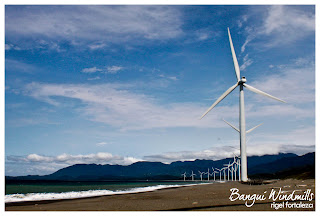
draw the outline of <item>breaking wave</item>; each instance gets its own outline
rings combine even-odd
[[[187,185],[161,185],[142,187],[132,188],[125,190],[119,190],[115,191],[107,190],[96,190],[80,191],[76,191],[56,193],[37,193],[17,194],[13,194],[5,195],[5,203],[17,202],[34,201],[51,200],[70,199],[101,196],[108,195],[122,194],[133,193],[137,193],[157,190],[167,188],[171,188],[188,186],[197,185],[195,184],[189,184]]]

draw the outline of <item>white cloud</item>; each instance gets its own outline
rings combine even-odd
[[[248,53],[243,59],[243,63],[240,67],[240,70],[244,70],[253,63],[253,60],[248,58]]]
[[[286,35],[289,37],[301,37],[301,30],[304,34],[315,31],[315,17],[313,13],[308,12],[296,9],[296,7],[292,6],[286,6],[276,5],[270,7],[266,18],[264,22],[264,33],[268,34],[275,33],[285,33],[287,34],[294,33],[294,35]],[[288,39],[286,37],[284,41]]]
[[[12,44],[5,44],[5,50],[21,50],[21,48],[19,48],[19,47]]]
[[[247,156],[260,156],[268,154],[289,153],[294,153],[300,155],[315,151],[315,129],[312,125],[304,128],[295,129],[282,133],[273,134],[259,133],[251,133],[249,137],[247,137]],[[239,155],[240,154],[239,147],[239,139],[235,140],[229,140],[228,142],[224,142],[224,146],[219,146],[212,148],[199,151],[188,151],[168,152],[160,154],[152,155],[145,156],[144,159],[148,161],[158,161],[168,163],[175,161],[191,161],[197,159],[201,159],[216,160],[233,157],[234,154]]]
[[[168,6],[136,6],[132,5],[128,6],[119,6],[121,5],[111,6],[108,5],[100,6],[32,6],[6,6],[6,20],[5,18],[6,37],[12,41],[18,42],[23,38],[29,38],[32,43],[36,43],[37,39],[58,41],[65,40],[81,45],[80,41],[86,41],[90,49],[98,49],[103,47],[107,43],[123,43],[134,39],[141,38],[152,40],[165,40],[179,37],[182,33],[181,26],[182,24],[181,15],[177,8]],[[95,43],[98,39],[99,43]]]
[[[30,154],[24,157],[22,156],[8,156],[7,159],[8,162],[13,162],[34,163],[54,163],[63,165],[84,164],[82,163],[90,164],[88,163],[105,164],[114,164],[127,165],[141,160],[136,158],[130,157],[124,157],[117,155],[112,155],[111,153],[105,152],[99,152],[95,154],[90,154],[84,155],[80,154],[78,155],[74,155],[66,154],[66,153],[56,156],[46,156],[35,154]]]
[[[270,75],[266,74],[264,78],[256,81],[252,83],[252,86],[258,87],[261,90],[271,94],[284,100],[290,104],[295,106],[299,104],[314,103],[315,99],[315,65],[313,59],[305,58],[301,58],[294,60],[292,64],[286,65],[282,65],[276,69],[280,72]]]
[[[12,71],[17,72],[31,74],[42,71],[41,70],[41,68],[37,67],[37,66],[12,59],[6,58],[5,61],[5,69],[7,73]]]
[[[179,79],[175,76],[167,76],[163,74],[160,74],[159,77],[164,78],[170,80],[176,81]]]
[[[155,98],[143,94],[139,94],[128,91],[126,86],[113,84],[91,85],[45,84],[37,83],[30,83],[25,88],[25,94],[40,100],[56,106],[60,104],[59,99],[54,96],[59,96],[74,99],[78,99],[84,106],[77,109],[81,114],[93,121],[105,123],[124,130],[132,130],[168,127],[219,127],[222,123],[212,124],[212,121],[218,122],[219,116],[228,116],[235,112],[236,107],[227,107],[219,106],[215,111],[215,115],[210,115],[205,119],[199,120],[201,113],[205,111],[207,107],[203,107],[197,104],[187,103],[180,103],[164,105],[159,103]]]
[[[161,154],[145,156],[144,159],[148,161],[157,161],[166,163],[170,163],[176,161],[192,161],[197,159],[218,160],[227,158],[231,158],[235,155],[239,155],[239,150],[236,150],[237,147],[223,146],[225,147],[217,147],[204,150],[200,151],[189,151],[173,152],[169,152]],[[292,153],[296,149],[292,149],[292,151],[288,151],[290,145],[275,144],[271,142],[266,145],[266,143],[260,144],[251,145],[247,145],[247,156],[260,156],[270,154],[276,154],[284,152],[287,153]],[[306,148],[300,149],[303,153],[307,153]],[[314,145],[313,148],[310,148],[311,151],[314,151]],[[237,140],[233,142],[235,143],[240,142]],[[292,148],[295,146],[291,144]],[[268,146],[268,148],[265,147]]]
[[[315,14],[301,10],[300,10],[293,6],[270,6],[267,17],[264,19],[264,23],[259,34],[271,36],[270,41],[265,46],[276,46],[280,44],[285,44],[294,42],[308,35],[315,32]]]
[[[98,72],[103,70],[96,67],[91,67],[93,68],[86,68],[82,69],[82,71],[80,72],[87,73],[93,73]]]
[[[51,41],[47,41],[42,39],[40,40],[39,40],[37,44],[36,44],[34,48],[48,50],[53,50],[57,52],[62,52],[66,51],[65,49],[61,48],[59,44],[57,42]]]
[[[114,74],[121,70],[123,70],[123,67],[119,66],[108,66],[107,69],[107,73]]]
[[[94,50],[101,49],[107,46],[105,43],[100,43],[96,44],[92,44],[88,45],[91,50]]]
[[[26,157],[26,161],[35,162],[40,162],[38,161],[44,162],[48,162],[52,160],[48,157],[42,156],[35,154],[31,154]]]
[[[109,66],[103,69],[95,67],[87,68],[82,69],[81,72],[84,73],[92,73],[101,72],[105,73],[114,74],[118,73],[119,71],[125,69],[121,66],[117,66],[113,65],[115,66]],[[100,76],[99,78],[95,77],[96,78],[91,78],[90,80],[100,79]]]
[[[99,146],[103,146],[109,144],[106,142],[100,142],[95,145]]]
[[[97,80],[102,79],[98,76],[90,78],[87,78],[87,80],[92,81],[93,80]]]
[[[246,21],[247,23],[248,17],[248,15],[244,15],[238,20],[237,21],[238,27],[241,28]]]
[[[12,175],[10,176],[21,175],[41,175],[50,174],[64,167],[76,164],[93,164],[91,163],[100,164],[109,164],[113,165],[117,164],[122,165],[129,165],[136,162],[144,160],[131,157],[125,157],[117,155],[113,155],[107,152],[99,152],[95,154],[92,154],[82,155],[83,154],[75,155],[66,154],[66,153],[56,156],[46,156],[35,154],[30,154],[26,156],[7,156],[6,159],[6,175]]]
[[[210,34],[212,38],[213,34],[212,32],[205,29],[199,29],[201,30],[197,30],[195,33],[196,37],[198,41],[202,41],[206,40],[210,38]]]
[[[90,85],[86,85],[30,83],[24,89],[24,94],[59,107],[60,101],[58,96],[73,99],[77,99],[82,104],[81,108],[75,109],[84,117],[92,121],[101,122],[122,130],[139,130],[155,128],[186,127],[211,128],[220,128],[225,126],[220,117],[231,119],[237,118],[238,105],[226,106],[223,103],[216,107],[214,111],[201,120],[198,119],[204,111],[211,105],[209,101],[206,106],[196,103],[179,103],[163,104],[157,99],[152,96],[134,92],[137,85],[112,84]],[[246,115],[248,118],[265,117],[271,117],[278,118],[282,117],[298,119],[313,118],[315,113],[314,104],[315,98],[314,65],[311,61],[299,59],[292,65],[282,67],[277,74],[270,75],[251,83],[248,79],[248,84],[288,102],[287,104],[282,104],[257,94],[253,94],[248,98],[250,102],[246,106]],[[300,87],[303,82],[304,88]],[[252,101],[258,102],[260,103],[252,103]],[[62,103],[66,103],[65,99]]]
[[[251,41],[255,40],[255,47],[261,47],[268,48],[281,45],[287,44],[291,44],[310,35],[314,34],[315,30],[315,13],[309,10],[305,10],[301,7],[293,6],[274,5],[268,7],[266,15],[261,18],[262,25],[259,21],[257,26],[246,27],[245,31],[247,34],[247,38],[241,49],[241,52],[244,52],[246,47]],[[262,14],[260,10],[254,10],[253,14],[258,13]],[[256,43],[258,42],[254,39],[263,39],[263,42]]]

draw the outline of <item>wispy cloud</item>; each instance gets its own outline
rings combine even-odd
[[[310,58],[298,58],[300,59],[293,60],[291,64],[285,65],[280,65],[282,66],[275,69],[278,70],[278,73],[270,75],[266,75],[263,79],[254,81],[251,85],[258,87],[260,89],[285,100],[290,104],[296,104],[315,103],[315,66],[314,59]],[[300,85],[303,84],[303,86]]]
[[[253,63],[253,60],[248,57],[248,53],[243,59],[243,63],[240,67],[240,70],[244,70]]]
[[[102,79],[98,76],[90,78],[87,78],[87,80],[92,81],[93,80],[97,80]]]
[[[16,167],[16,170],[23,175],[24,174],[41,174],[39,175],[49,174],[61,168],[72,165],[77,164],[89,164],[93,163],[98,164],[112,164],[127,165],[143,160],[132,157],[125,157],[117,155],[112,154],[107,152],[100,152],[95,154],[89,154],[85,155],[79,154],[80,155],[63,154],[55,156],[46,156],[33,153],[26,156],[7,156],[5,161],[13,166],[21,166],[26,168],[25,172]],[[7,175],[11,174],[7,171]]]
[[[243,15],[239,20],[237,20],[238,27],[241,28],[246,21],[247,23],[248,17],[247,15]]]
[[[36,125],[58,125],[59,123],[59,122],[47,119],[46,117],[40,116],[31,116],[33,117],[23,118],[18,118],[8,119],[6,122],[6,126],[9,127],[22,127]]]
[[[21,48],[15,45],[11,44],[5,44],[5,50],[21,50]]]
[[[140,161],[140,159],[138,159],[131,157],[123,157],[118,155],[114,155],[110,153],[106,152],[98,152],[100,153],[83,155],[81,154],[77,155],[73,155],[67,154],[66,153],[56,156],[46,156],[35,154],[30,154],[26,156],[7,156],[7,160],[10,161],[15,161],[20,162],[18,161],[37,163],[45,163],[50,162],[59,163],[67,165],[70,165],[82,163],[86,163],[107,164],[120,164],[125,165]]]
[[[120,66],[114,66],[116,65],[112,66],[108,66],[107,68],[107,71],[105,72],[112,74],[114,74],[120,71],[121,70],[125,69],[124,68]]]
[[[5,63],[5,68],[7,73],[12,71],[22,73],[33,74],[40,71],[42,70],[38,67],[34,65],[30,64],[20,61],[8,58],[6,58]]]
[[[175,76],[169,76],[162,74],[160,74],[159,77],[171,80],[176,81],[179,79]]]
[[[53,105],[57,106],[61,103],[53,97],[60,96],[72,99],[78,99],[86,106],[78,110],[81,114],[93,121],[105,123],[123,129],[141,129],[165,127],[188,127],[192,126],[199,127],[216,127],[209,123],[212,118],[217,119],[219,116],[212,116],[202,121],[198,120],[201,112],[206,109],[197,104],[187,103],[164,105],[160,103],[153,97],[128,91],[127,86],[110,84],[98,85],[77,85],[51,84],[31,83],[26,86],[24,93],[39,100],[44,101]],[[219,114],[221,111],[221,107],[216,110]],[[228,111],[230,108],[226,108]]]
[[[153,97],[131,92],[126,87],[119,85],[106,84],[102,85],[82,85],[52,84],[30,83],[25,88],[25,94],[37,99],[58,106],[60,102],[57,96],[73,99],[77,99],[84,105],[77,109],[80,114],[93,121],[105,123],[124,130],[137,130],[154,128],[183,127],[201,127],[199,128],[226,127],[220,120],[221,116],[227,118],[235,117],[234,113],[237,113],[237,106],[219,106],[215,108],[215,112],[200,121],[199,117],[208,107],[195,103],[184,103],[162,104]],[[248,113],[248,117],[258,115],[267,116],[271,115],[276,116],[293,116],[302,118],[313,112],[307,112],[305,107],[299,107],[292,105],[282,105],[266,103],[261,103],[258,109],[253,107],[247,106],[247,108],[252,110]],[[291,98],[297,101],[296,97],[307,97],[302,100],[313,100],[313,90],[301,90]],[[267,89],[272,94],[279,91],[279,86],[273,84],[271,79],[275,78],[272,77],[263,81],[270,83]],[[291,91],[285,90],[287,94],[281,93],[279,97],[283,96],[283,99],[290,101]],[[288,83],[283,79],[278,79],[277,82],[281,82]],[[262,98],[257,96],[258,101]]]
[[[104,146],[110,143],[104,142],[100,142],[95,145],[100,146]]]
[[[115,74],[124,69],[125,68],[121,66],[117,66],[113,65],[115,66],[108,66],[104,68],[90,67],[92,68],[85,68],[80,71],[83,73],[94,73],[99,72],[111,74]]]
[[[271,6],[269,9],[268,14],[264,22],[263,29],[264,27],[264,33],[269,34],[273,33],[288,34],[287,36],[291,39],[296,39],[304,35],[315,31],[315,17],[313,13],[308,12],[300,10],[293,6]],[[289,38],[285,38],[284,42],[285,41]],[[290,33],[296,33],[292,35]]]
[[[257,38],[263,38],[263,43],[258,43],[255,41],[255,46],[259,46],[264,48],[268,48],[281,45],[291,44],[312,34],[314,34],[315,30],[315,16],[314,11],[306,10],[293,6],[274,5],[268,7],[266,15],[261,19],[262,23],[261,25],[260,21],[256,26],[245,27],[245,31],[247,34],[247,38],[241,49],[242,53],[251,41],[253,41]],[[262,11],[258,11],[259,13]]]
[[[96,67],[92,67],[90,68],[86,68],[82,69],[82,71],[80,72],[87,73],[93,73],[98,72],[103,70]]]
[[[123,130],[137,130],[155,128],[186,127],[201,127],[199,128],[226,127],[219,118],[232,118],[236,117],[237,110],[237,106],[225,106],[222,104],[215,108],[214,113],[201,120],[198,120],[200,116],[207,108],[211,104],[205,105],[196,102],[164,104],[159,100],[152,96],[134,92],[135,85],[115,84],[86,85],[80,84],[52,84],[38,83],[34,82],[27,85],[23,90],[24,94],[58,107],[60,103],[66,103],[66,100],[60,101],[59,97],[79,100],[82,104],[81,108],[75,109],[84,117],[92,121],[101,122]],[[270,116],[287,117],[294,116],[295,119],[312,117],[314,114],[315,89],[314,78],[314,63],[311,61],[300,59],[292,64],[279,69],[279,73],[267,76],[249,84],[262,90],[285,100],[289,104],[279,104],[262,96],[254,94],[250,99],[252,101],[260,101],[257,105],[247,105],[247,117],[264,116]],[[304,103],[310,103],[310,106],[305,106]],[[301,88],[301,81],[305,86]],[[301,73],[306,75],[301,77]]]
[[[214,160],[218,160],[227,158],[231,158],[235,155],[239,156],[239,152],[236,148],[226,146],[224,147],[217,147],[201,151],[192,151],[170,152],[160,154],[145,156],[144,159],[148,161],[157,161],[166,163],[170,163],[176,161],[192,161],[198,159]],[[272,142],[266,142],[262,144],[248,145],[247,148],[247,156],[259,156],[271,154],[286,153],[292,153],[294,152],[298,154],[304,154],[310,152],[315,152],[315,145],[310,146],[302,145],[304,146],[297,145],[276,143]],[[265,147],[268,146],[268,148]]]
[[[95,44],[90,44],[88,45],[91,50],[94,50],[101,49],[107,46],[107,44],[103,43],[93,43]]]
[[[247,156],[259,156],[268,154],[289,153],[294,153],[301,155],[306,153],[315,151],[315,127],[308,127],[306,128],[294,129],[288,132],[275,134],[257,133],[250,134],[249,139],[247,139]],[[231,158],[235,155],[240,155],[239,140],[229,140],[228,142],[224,142],[222,146],[216,146],[208,149],[197,151],[187,151],[167,152],[159,154],[150,155],[143,157],[145,160],[152,161],[158,161],[168,163],[175,161],[190,161],[200,159],[217,160],[227,158]]]
[[[181,27],[182,23],[181,14],[175,7],[163,6],[134,6],[129,6],[34,6],[6,6],[6,16],[5,20],[6,24],[6,37],[13,43],[19,43],[21,38],[29,38],[32,44],[39,40],[50,41],[54,41],[65,40],[80,45],[87,43],[90,49],[95,49],[102,48],[107,43],[121,43],[130,41],[134,39],[141,38],[152,40],[165,40],[175,38],[181,35],[182,31]],[[99,40],[98,44],[92,42]]]

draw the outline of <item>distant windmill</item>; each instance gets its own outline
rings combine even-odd
[[[234,169],[233,167],[234,173],[234,180],[237,181],[237,172],[239,168],[236,162],[234,162]]]
[[[210,181],[210,174],[211,176],[210,171],[208,167],[208,171],[203,174],[207,174],[207,180]]]
[[[234,163],[235,162],[231,163],[229,166],[231,175],[231,181],[235,180],[234,179],[233,177],[234,175],[234,166],[233,168]]]
[[[224,181],[226,181],[226,171],[227,167],[224,167],[220,170],[222,171],[223,169],[224,177]]]
[[[228,182],[230,179],[231,168],[229,167],[231,167],[230,160],[228,164],[224,164],[224,167],[225,165],[228,171]]]
[[[238,172],[238,177],[240,182],[241,180],[241,171],[240,167],[241,167],[240,157],[234,153],[233,152],[234,158],[233,156],[234,160],[232,164],[231,165],[229,160],[229,164],[225,164],[223,165],[228,167],[228,181],[229,179],[229,170],[231,173],[231,168],[230,168],[232,165],[232,176],[235,172],[235,177],[234,180],[237,180],[237,176],[236,175],[237,175],[235,170],[239,171]],[[239,151],[241,150],[232,146],[228,146],[228,147],[233,148]],[[252,129],[251,131],[261,125],[261,124],[257,126]],[[246,140],[249,141],[250,137],[249,139]]]
[[[228,33],[231,50],[233,59],[234,66],[237,80],[237,83],[231,87],[218,98],[212,105],[201,117],[202,118],[220,102],[238,86],[240,87],[239,104],[239,122],[240,142],[241,164],[241,180],[245,182],[248,181],[247,170],[247,165],[246,144],[246,130],[245,123],[244,94],[244,90],[243,92],[244,87],[251,91],[271,98],[285,103],[286,102],[282,100],[246,84],[246,78],[244,77],[240,78],[240,70],[237,59],[235,51],[233,45],[229,29],[228,27]]]
[[[241,171],[240,173],[241,162],[240,158],[238,158],[236,164],[237,162],[238,170],[239,174],[238,172],[239,180],[240,182],[241,180]]]
[[[194,176],[195,176],[197,175],[193,173],[193,170],[192,173],[190,176],[192,179],[193,182],[194,180]]]
[[[184,178],[184,182],[186,179],[186,172],[182,174],[181,174]]]
[[[215,174],[220,172],[215,171],[215,168],[212,167],[213,171],[212,175],[214,176],[214,182],[216,180],[215,176],[217,176]]]
[[[222,169],[220,169],[216,168],[217,171],[218,169],[220,176],[220,182],[221,180],[221,173]]]
[[[202,175],[206,173],[206,172],[197,171],[199,172],[201,181],[203,180]]]

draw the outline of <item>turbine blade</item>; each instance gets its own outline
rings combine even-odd
[[[255,129],[262,125],[263,123],[260,124],[252,128],[247,131],[246,132],[246,133],[250,133],[251,132]]]
[[[238,83],[237,83],[231,87],[218,98],[206,112],[202,115],[200,119],[201,119],[212,109],[221,101],[230,93],[238,86]]]
[[[281,102],[286,103],[286,102],[278,98],[266,93],[251,86],[245,83],[243,85],[251,91],[257,93],[271,98]]]
[[[241,131],[230,123],[223,119],[222,120],[235,130],[239,132]]]
[[[228,27],[228,33],[230,45],[233,59],[235,71],[237,79],[237,81],[240,81],[240,71],[239,66],[235,52],[232,41],[231,36],[229,29]]]

